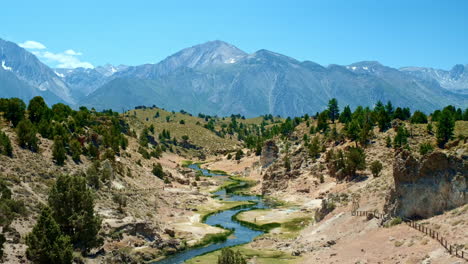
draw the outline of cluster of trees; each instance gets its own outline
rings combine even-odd
[[[35,263],[72,263],[72,254],[74,249],[80,250],[83,254],[88,252],[91,249],[102,245],[103,241],[98,235],[101,225],[101,221],[94,211],[94,197],[92,191],[87,187],[85,178],[81,176],[75,176],[61,175],[57,179],[49,194],[48,205],[43,208],[36,224],[31,232],[26,236],[26,243],[28,246],[26,253],[28,259]]]
[[[128,125],[119,118],[118,113],[107,110],[100,113],[93,110],[89,110],[85,107],[80,107],[78,111],[72,110],[69,106],[60,103],[56,104],[49,108],[42,97],[38,96],[31,99],[27,107],[23,101],[17,98],[5,99],[0,99],[0,111],[16,130],[18,138],[18,144],[23,148],[36,152],[39,150],[39,140],[37,136],[38,132],[44,138],[51,139],[54,141],[53,152],[53,158],[58,165],[64,165],[68,154],[76,162],[80,162],[80,155],[84,154],[93,159],[99,159],[100,153],[108,151],[119,155],[120,149],[124,149],[128,146],[128,141],[124,135],[128,130]],[[3,147],[4,137],[0,136]]]
[[[350,147],[344,151],[340,149],[338,150],[330,149],[326,154],[325,159],[331,176],[337,178],[338,180],[342,180],[346,178],[351,179],[356,177],[356,172],[359,170],[364,170],[366,167],[366,157],[365,153],[363,149],[359,147]]]
[[[217,263],[220,264],[247,264],[247,262],[243,256],[239,251],[233,251],[232,249],[228,248],[223,248],[221,251],[220,257],[219,255]]]

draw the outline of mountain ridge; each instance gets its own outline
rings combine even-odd
[[[468,107],[468,81],[467,66],[457,65],[450,71],[436,70],[424,70],[431,68],[417,67],[406,67],[398,69],[386,66],[376,61],[363,61],[345,65],[333,64],[326,66],[310,61],[300,61],[282,54],[264,49],[248,54],[235,46],[219,40],[215,40],[192,46],[175,53],[157,63],[134,66],[121,66],[106,65],[90,69],[50,69],[45,64],[36,67],[47,67],[43,72],[44,76],[31,76],[41,79],[63,82],[63,91],[58,91],[54,85],[50,90],[71,105],[83,105],[101,110],[111,108],[116,110],[129,109],[139,105],[156,105],[173,110],[184,110],[195,113],[200,112],[216,115],[242,114],[248,116],[267,114],[286,116],[299,116],[307,113],[311,114],[325,109],[328,99],[337,98],[341,107],[363,105],[372,106],[378,101],[392,101],[395,105],[404,107],[411,106],[429,112],[449,104],[464,108]],[[16,66],[2,51],[0,60],[6,61],[6,66],[0,69],[6,71],[5,67]]]

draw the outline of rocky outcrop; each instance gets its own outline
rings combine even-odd
[[[279,149],[278,148],[273,140],[268,140],[270,141],[266,141],[262,149],[260,160],[260,161],[262,168],[265,168],[269,166],[275,161],[277,160],[278,156]]]
[[[385,211],[392,215],[410,218],[426,218],[463,205],[468,203],[468,167],[466,155],[447,155],[441,152],[433,152],[423,157],[419,160],[412,156],[409,151],[404,150],[396,154],[393,169],[393,174],[395,187],[388,197]]]

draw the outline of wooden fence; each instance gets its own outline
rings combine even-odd
[[[468,252],[464,251],[465,250],[458,249],[458,247],[451,244],[443,237],[442,237],[440,233],[429,228],[416,222],[410,219],[404,218],[402,220],[409,226],[427,235],[436,240],[452,255],[463,259],[468,261]],[[362,211],[354,210],[350,213],[354,216],[367,216],[371,215],[379,219],[384,219],[385,215],[383,214],[372,211]]]

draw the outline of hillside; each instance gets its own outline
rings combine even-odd
[[[37,228],[46,206],[54,208],[53,199],[57,184],[67,177],[83,180],[81,188],[93,197],[93,214],[101,220],[96,236],[103,242],[80,253],[79,244],[73,244],[73,262],[88,263],[142,262],[160,260],[164,263],[185,254],[195,254],[185,263],[215,263],[219,254],[218,245],[231,245],[250,261],[262,263],[309,263],[316,260],[323,263],[390,262],[452,262],[460,259],[449,253],[435,240],[403,223],[407,219],[435,230],[458,250],[466,250],[467,200],[460,193],[466,192],[468,170],[467,163],[468,112],[449,106],[428,117],[417,111],[391,109],[380,104],[373,110],[359,107],[353,112],[341,111],[339,120],[330,121],[333,106],[316,117],[303,116],[292,119],[283,119],[267,115],[249,119],[241,116],[219,117],[201,114],[193,116],[184,111],[170,112],[158,107],[139,107],[121,114],[110,111],[98,112],[82,108],[78,112],[57,104],[50,109],[40,98],[35,98],[21,115],[10,115],[16,100],[0,100],[0,165],[0,201],[4,209],[0,215],[1,235],[5,237],[3,262],[12,263],[27,263],[32,261],[26,250],[33,246],[26,237]],[[374,212],[372,217],[355,216],[351,213],[355,210]],[[453,135],[443,140],[441,125],[446,124]],[[376,172],[372,168],[377,160],[383,166]],[[195,252],[211,249],[216,250],[199,256]],[[239,237],[233,236],[233,225],[241,232]],[[221,225],[213,225],[212,218],[222,220]],[[243,233],[252,234],[252,239],[244,240]],[[12,146],[10,155],[5,141]],[[237,195],[239,200],[228,200]]]

